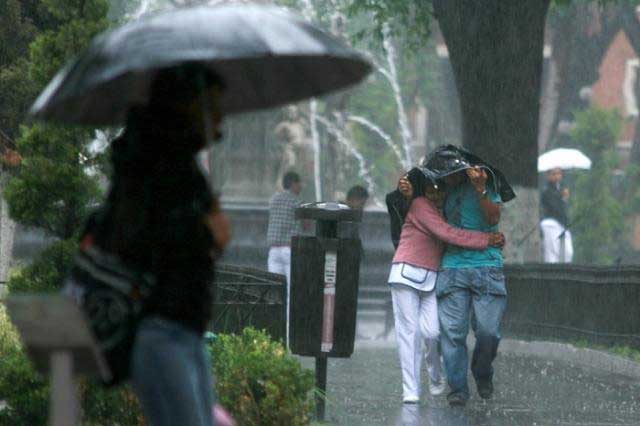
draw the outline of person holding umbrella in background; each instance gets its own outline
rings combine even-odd
[[[371,70],[369,63],[351,49],[301,19],[270,6],[227,4],[215,7],[202,6],[153,15],[93,38],[91,45],[56,76],[35,102],[30,112],[36,119],[97,126],[126,124],[124,133],[113,143],[113,175],[106,203],[88,220],[80,250],[97,249],[154,279],[150,294],[143,295],[143,308],[136,326],[134,346],[123,357],[130,360],[117,375],[132,382],[148,424],[152,426],[209,426],[213,424],[212,407],[215,398],[210,367],[205,350],[203,335],[211,318],[214,264],[230,237],[229,224],[195,160],[197,152],[221,136],[220,127],[223,117],[235,113],[268,108],[334,91],[360,81]]]
[[[571,263],[573,256],[572,236],[569,229],[570,223],[567,210],[570,193],[568,188],[561,186],[564,175],[564,170],[575,169],[591,169],[591,160],[577,149],[557,148],[541,155],[538,159],[538,171],[546,174],[547,184],[541,195],[541,217],[540,228],[543,239],[544,263]]]
[[[569,222],[567,210],[567,203],[569,199],[569,189],[560,187],[563,177],[563,171],[559,168],[554,168],[546,173],[547,185],[541,196],[542,218],[540,225],[543,237],[544,263],[571,263],[573,256],[573,248],[571,231],[567,229]]]

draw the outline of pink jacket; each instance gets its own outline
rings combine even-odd
[[[412,203],[403,226],[399,244],[392,263],[407,263],[415,266],[437,271],[439,269],[446,243],[471,249],[482,250],[488,248],[489,234],[481,232],[465,230],[449,225],[435,205],[425,197],[417,197]]]

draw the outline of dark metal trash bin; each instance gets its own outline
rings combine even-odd
[[[337,203],[314,203],[301,206],[296,211],[296,219],[305,220],[315,226],[315,235],[293,236],[292,243],[290,311],[290,349],[295,354],[318,357],[349,357],[353,353],[356,329],[356,318],[361,248],[360,241],[354,228],[361,219],[362,213]]]

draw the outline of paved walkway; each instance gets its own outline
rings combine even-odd
[[[371,425],[488,426],[570,425],[581,426],[640,425],[640,377],[614,374],[598,369],[578,365],[570,357],[564,360],[524,355],[506,350],[501,352],[496,360],[495,393],[493,400],[485,401],[477,396],[471,382],[472,398],[464,409],[449,407],[444,396],[433,398],[426,391],[419,405],[402,405],[401,400],[401,387],[399,363],[393,339],[385,341],[359,341],[351,359],[329,359],[327,418],[328,424],[357,426]],[[304,365],[313,369],[312,359],[303,359]]]

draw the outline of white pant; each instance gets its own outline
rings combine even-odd
[[[286,346],[289,347],[289,329],[290,315],[289,311],[290,301],[290,282],[291,260],[291,248],[287,246],[280,246],[276,247],[271,247],[268,256],[268,272],[285,275],[286,279],[286,334],[285,338]]]
[[[547,219],[542,220],[540,224],[543,235],[544,259],[545,263],[571,263],[573,256],[573,252],[572,237],[570,231],[565,229],[559,222],[554,219],[547,218]],[[563,244],[564,246],[564,254],[562,248]],[[564,231],[564,235],[562,238],[561,236]]]
[[[398,345],[403,385],[403,398],[419,398],[421,390],[420,381],[420,374],[422,359],[426,348],[426,358],[429,375],[432,382],[440,382],[442,378],[442,367],[441,358],[438,346],[439,334],[439,324],[435,291],[424,292],[402,284],[391,284],[391,288],[396,334]]]

